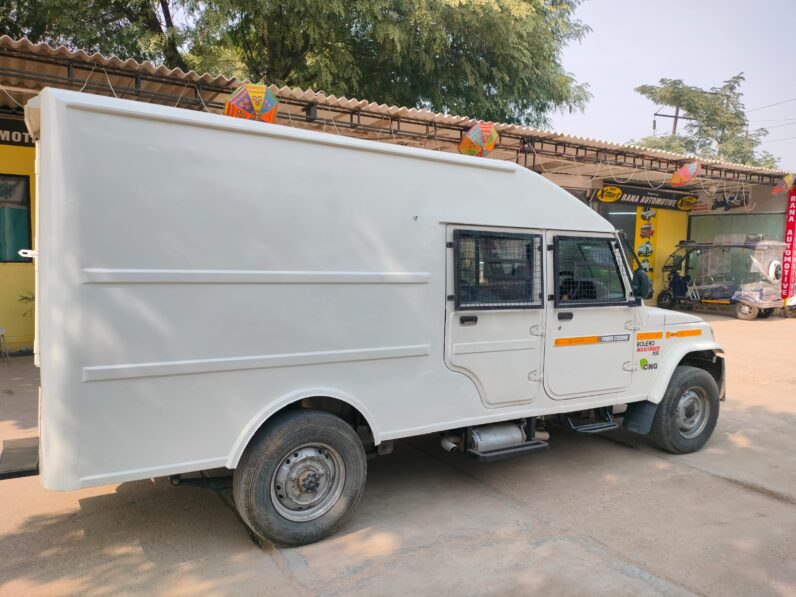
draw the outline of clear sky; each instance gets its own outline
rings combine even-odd
[[[779,158],[782,169],[796,171],[796,30],[793,26],[794,0],[587,0],[577,10],[577,18],[592,28],[592,33],[563,51],[563,66],[581,82],[588,83],[593,97],[583,113],[554,115],[553,130],[610,141],[624,142],[652,134],[652,116],[658,107],[632,90],[640,84],[656,84],[660,78],[679,78],[690,84],[705,88],[715,86],[742,71],[747,79],[741,89],[752,128],[765,126],[770,131],[763,148]],[[658,134],[671,127],[671,119],[658,119]],[[786,100],[795,100],[769,108],[757,108]]]

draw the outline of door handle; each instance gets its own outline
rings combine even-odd
[[[574,318],[574,314],[571,312],[559,312],[558,315],[558,319],[561,320],[571,320]]]
[[[473,315],[469,316],[461,316],[460,319],[460,325],[474,325],[478,322],[478,317]]]

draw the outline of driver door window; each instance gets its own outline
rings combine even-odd
[[[554,248],[555,282],[555,306],[570,307],[626,304],[627,300],[627,291],[622,274],[622,268],[617,240],[609,238],[592,238],[556,236]]]

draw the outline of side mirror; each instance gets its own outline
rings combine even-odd
[[[652,297],[653,291],[652,283],[644,270],[640,268],[637,268],[633,275],[632,282],[632,288],[634,296],[638,298],[648,299]]]

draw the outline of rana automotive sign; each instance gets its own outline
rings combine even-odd
[[[796,186],[790,189],[787,206],[785,234],[784,238],[786,245],[782,263],[782,270],[781,293],[782,298],[787,301],[793,294],[794,286],[794,253],[796,250]]]
[[[647,188],[633,187],[622,185],[604,185],[596,194],[598,200],[605,203],[612,203],[616,202],[630,205],[645,206],[689,212],[697,202],[697,198],[694,194],[683,193]]]

